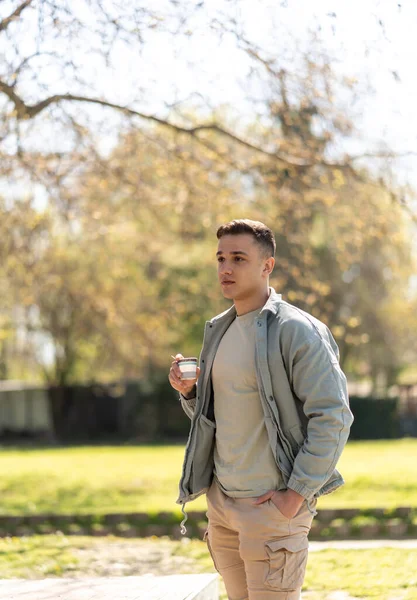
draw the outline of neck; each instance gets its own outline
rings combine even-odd
[[[261,290],[256,294],[244,299],[238,300],[239,299],[234,300],[234,303],[236,310],[238,316],[242,316],[246,314],[264,306],[268,299],[270,294],[269,286],[266,288]]]

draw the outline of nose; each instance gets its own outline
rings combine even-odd
[[[224,274],[230,275],[232,271],[230,267],[224,262],[220,264],[219,273],[222,275],[226,275]]]

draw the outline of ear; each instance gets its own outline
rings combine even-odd
[[[272,272],[275,264],[275,260],[273,257],[269,257],[265,263],[263,271],[268,275]]]

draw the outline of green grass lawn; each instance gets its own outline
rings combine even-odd
[[[128,540],[111,536],[106,538],[71,537],[51,535],[22,538],[10,538],[0,539],[0,577],[4,579],[11,578],[38,578],[64,576],[69,577],[115,575],[114,571],[109,571],[116,561],[122,561],[128,569],[128,575],[151,573],[157,574],[215,572],[205,542],[195,540],[171,541],[165,538],[157,540],[152,538]],[[340,590],[355,598],[381,600],[417,600],[417,549],[388,548],[361,550],[342,550],[328,549],[309,553],[307,571],[303,587],[303,597],[307,600],[330,600],[332,591]],[[221,582],[221,600],[227,599],[224,588]]]
[[[86,446],[72,448],[12,449],[4,447],[0,448],[0,513],[17,515],[53,512],[60,513],[160,511],[180,511],[176,500],[184,450],[184,446]],[[347,483],[337,491],[319,499],[318,508],[345,507],[374,507],[417,506],[417,439],[363,442],[352,441],[347,444],[338,466]],[[186,507],[191,510],[205,510],[205,495]]]

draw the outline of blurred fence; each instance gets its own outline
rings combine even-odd
[[[350,439],[389,439],[402,437],[401,424],[398,411],[398,398],[384,398],[360,397],[350,396],[350,407],[354,416],[354,421],[351,427],[350,434]]]
[[[107,440],[111,439],[123,441],[159,441],[165,439],[183,439],[188,435],[189,419],[183,413],[178,398],[165,376],[166,381],[146,382],[128,382],[105,385],[53,387],[45,388],[29,386],[19,382],[0,382],[0,438],[4,440],[26,437],[40,438],[62,442]]]
[[[152,382],[135,381],[105,385],[77,386],[43,388],[11,382],[0,382],[0,438],[4,440],[26,437],[64,442],[111,440],[133,442],[156,442],[166,440],[185,440],[189,431],[189,420],[182,411],[177,394],[171,387],[166,377]],[[384,439],[408,436],[417,437],[417,385],[405,390],[399,389],[399,396],[395,398],[377,398],[350,396],[350,405],[355,418],[349,439]]]
[[[405,436],[417,437],[417,383],[415,384],[397,385],[398,403],[398,415],[401,434]]]

